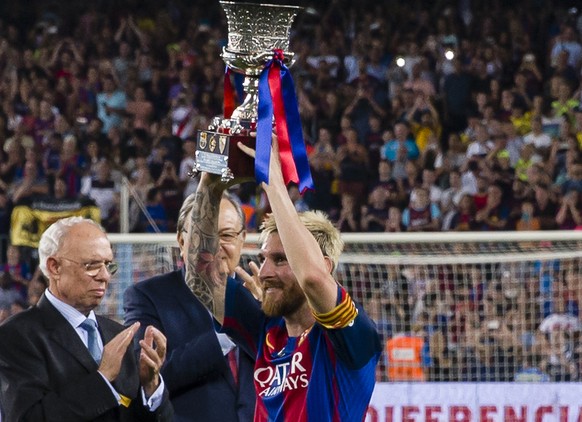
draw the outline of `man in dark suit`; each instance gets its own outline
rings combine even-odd
[[[147,327],[140,343],[141,353],[138,365],[134,354],[128,347],[139,327],[137,323],[125,329],[121,324],[95,314],[93,310],[102,300],[112,276],[117,269],[110,243],[103,229],[92,221],[77,216],[57,221],[44,232],[39,243],[40,268],[49,281],[49,286],[36,305],[6,321],[0,328],[0,406],[4,421],[171,421],[173,414],[171,403],[159,372],[165,360],[166,340],[163,334],[154,327]]]
[[[167,336],[168,357],[161,371],[168,388],[175,413],[175,421],[231,422],[245,422],[253,420],[255,400],[253,378],[254,356],[237,347],[225,334],[217,334],[211,314],[185,285],[183,269],[141,281],[127,289],[124,296],[125,322],[127,326],[137,321],[144,325],[154,325]],[[244,227],[244,215],[238,203],[229,196],[225,196],[221,201],[218,226],[221,238],[221,246],[232,275],[239,261],[246,233]],[[190,214],[194,201],[195,194],[188,196],[181,208],[177,224],[177,235],[182,258],[187,248]]]

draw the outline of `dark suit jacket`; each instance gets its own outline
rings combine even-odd
[[[230,368],[222,353],[209,312],[192,293],[186,285],[181,271],[174,271],[138,283],[128,288],[124,294],[125,324],[141,321],[140,330],[147,325],[154,325],[167,336],[167,358],[162,372],[175,412],[175,421],[225,422],[236,421],[245,422],[253,420],[255,400],[255,393],[253,381],[254,356],[249,355],[239,348],[239,387],[235,386]]]
[[[139,382],[138,365],[131,347],[127,351],[117,378],[112,384],[117,392],[133,400],[128,408],[119,405],[109,386],[97,370],[98,366],[75,330],[43,294],[36,306],[14,316],[0,326],[0,401],[3,412],[3,422],[26,421],[36,422],[47,421],[72,421],[171,421],[173,413],[166,389],[163,402],[156,412],[148,412],[143,405]],[[107,318],[97,316],[100,333],[104,344],[108,342],[125,327]]]

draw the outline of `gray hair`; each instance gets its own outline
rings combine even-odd
[[[180,209],[176,228],[178,234],[186,230],[185,226],[193,208],[196,198],[197,193],[195,192],[186,197]],[[233,195],[225,191],[223,195],[221,200],[228,200],[232,204],[236,211],[240,221],[242,225],[242,229],[246,229],[246,225],[245,216],[240,204],[239,200]]]
[[[62,246],[62,241],[65,236],[70,230],[74,226],[81,223],[90,223],[97,227],[105,233],[105,229],[101,225],[90,219],[78,216],[74,216],[58,220],[45,230],[40,239],[38,248],[39,258],[39,267],[45,276],[49,277],[47,266],[47,259],[57,253]]]

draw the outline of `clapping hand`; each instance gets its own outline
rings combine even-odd
[[[147,326],[144,336],[144,339],[140,340],[141,352],[139,358],[139,373],[141,385],[143,386],[146,397],[150,397],[158,387],[160,382],[159,375],[161,368],[165,361],[167,348],[166,341],[166,337],[159,330],[152,326]]]

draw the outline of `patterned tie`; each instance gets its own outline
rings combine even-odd
[[[95,321],[91,319],[87,318],[80,326],[82,328],[88,333],[88,349],[90,353],[94,359],[98,364],[100,363],[102,354],[99,346],[98,339],[99,334],[97,330],[97,325]]]

